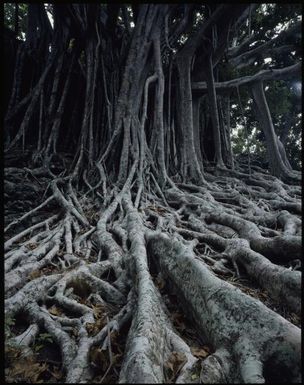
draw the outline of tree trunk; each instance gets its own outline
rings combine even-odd
[[[187,57],[182,57],[178,59],[177,63],[179,86],[180,104],[180,121],[183,138],[183,152],[182,156],[183,160],[183,177],[187,178],[188,175],[191,179],[203,182],[204,181],[202,165],[199,165],[196,152],[195,151],[193,129],[192,95],[191,90],[190,68],[191,62],[191,58]]]
[[[206,68],[205,72],[206,72],[207,85],[210,107],[210,112],[212,123],[213,129],[213,133],[215,148],[215,153],[216,163],[217,167],[225,168],[225,166],[222,157],[222,146],[220,132],[219,116],[217,103],[216,92],[214,84],[213,66],[212,61],[212,57],[213,56],[209,55],[206,61]]]
[[[275,132],[273,125],[271,116],[265,95],[262,81],[253,84],[252,90],[257,118],[265,135],[268,155],[270,166],[271,172],[275,175],[279,177],[283,177],[285,179],[290,179],[295,178],[299,179],[299,176],[295,175],[291,171],[290,165],[286,158],[286,155],[282,143],[279,144],[279,140]]]

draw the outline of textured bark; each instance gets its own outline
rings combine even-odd
[[[213,132],[215,148],[215,155],[216,159],[215,159],[217,166],[223,168],[224,164],[222,157],[222,146],[220,134],[220,129],[219,118],[218,107],[217,103],[216,90],[214,84],[213,66],[212,61],[212,54],[207,58],[206,65],[206,69],[207,85],[210,107],[210,113],[212,121],[213,128]]]
[[[7,105],[5,159],[5,231],[4,254],[6,374],[8,382],[121,383],[269,383],[277,382],[296,383],[301,381],[300,361],[301,267],[302,245],[300,179],[290,166],[282,143],[277,139],[261,81],[298,74],[299,64],[220,83],[214,81],[222,76],[224,51],[233,37],[257,6],[237,5],[88,4],[52,4],[54,28],[49,27],[44,5],[30,5],[25,48],[19,50]],[[250,176],[241,160],[232,155],[230,132],[230,90],[236,85],[252,85],[260,125],[265,133],[272,174],[252,162]],[[245,38],[245,44],[227,54],[236,59],[252,41]],[[27,54],[32,66],[27,68],[22,52]],[[218,91],[229,90],[219,98]]]
[[[199,180],[203,183],[204,179],[202,172],[202,165],[199,165],[196,152],[195,151],[193,129],[192,95],[191,90],[190,69],[191,59],[190,57],[182,58],[177,62],[177,66],[179,73],[179,83],[180,105],[180,120],[183,138],[183,151],[182,155],[183,163],[183,174],[195,180]]]
[[[274,367],[280,362],[289,367],[292,382],[298,382],[300,374],[300,366],[294,367],[293,363],[296,356],[299,363],[300,351],[300,345],[299,340],[300,330],[270,310],[259,302],[252,299],[231,285],[220,280],[211,273],[205,263],[196,259],[190,247],[185,247],[179,242],[160,235],[149,237],[149,245],[151,252],[159,261],[162,271],[174,284],[181,297],[190,307],[202,333],[207,334],[215,350],[215,358],[221,354],[219,374],[223,377],[237,382],[242,381],[246,383],[264,383],[262,362],[271,360]],[[234,366],[230,354],[236,358],[236,366]],[[202,366],[202,376],[206,375]],[[223,379],[218,376],[217,381]],[[226,350],[224,355],[222,349]]]
[[[286,179],[293,176],[290,170],[290,165],[286,161],[286,155],[282,157],[279,147],[279,140],[274,130],[270,112],[268,107],[267,102],[265,95],[262,80],[253,85],[252,89],[256,110],[257,117],[266,138],[266,143],[268,151],[268,156],[272,173],[277,176],[281,176]],[[300,177],[294,176],[294,177],[299,179]]]
[[[56,198],[64,213],[63,218],[56,216],[31,228],[37,232],[20,246],[15,243],[22,238],[22,233],[6,241],[6,315],[13,317],[23,311],[34,325],[22,344],[28,355],[43,326],[60,347],[66,383],[89,382],[94,376],[90,362],[91,353],[100,343],[107,349],[111,332],[116,333],[132,319],[119,378],[120,383],[137,383],[166,382],[168,378],[166,363],[177,354],[184,358],[174,381],[178,383],[203,381],[211,383],[244,382],[271,382],[278,370],[288,373],[288,381],[297,382],[300,377],[299,363],[300,347],[299,329],[259,300],[244,293],[223,278],[235,274],[242,274],[252,278],[276,304],[282,303],[296,313],[300,312],[300,273],[271,263],[267,258],[280,258],[280,263],[300,258],[299,219],[286,210],[277,209],[277,214],[266,212],[256,204],[262,192],[256,192],[239,179],[238,186],[222,189],[211,183],[203,187],[187,184],[181,184],[166,191],[167,208],[162,215],[143,205],[140,212],[133,203],[129,191],[137,166],[136,162],[123,188],[106,208],[102,210],[96,227],[88,227],[82,212],[87,212],[85,200],[78,199],[71,188],[60,189],[53,183],[53,196],[48,205]],[[156,285],[151,272],[160,272],[170,292],[175,292],[182,306],[191,317],[204,341],[211,347],[212,354],[202,361],[193,356],[191,348],[176,331],[163,296]],[[95,335],[89,334],[90,327],[96,323],[94,311],[89,302],[78,301],[84,295],[97,306],[118,306],[116,312]],[[269,183],[264,180],[262,184],[279,197],[291,198],[281,183]],[[57,273],[28,280],[33,271],[41,271],[48,266],[54,266]],[[50,314],[50,303],[72,313],[73,317]],[[251,201],[237,193],[238,189],[258,195]],[[78,330],[79,339],[75,340],[68,331],[71,327]],[[50,230],[40,231],[41,227],[55,221],[55,226]],[[104,278],[111,269],[115,272],[111,283]],[[25,220],[45,206],[40,205],[21,220]],[[250,180],[253,187],[258,181],[258,174],[253,174]],[[220,177],[229,186],[236,178]],[[273,199],[272,193],[263,192],[265,201]],[[282,233],[268,228],[276,222]],[[21,334],[14,337],[10,343],[23,339]],[[151,215],[156,221],[151,230]],[[94,253],[91,244],[98,249]],[[40,303],[48,303],[47,308]],[[64,247],[64,253],[58,253]]]
[[[193,115],[193,133],[194,141],[195,151],[197,155],[198,161],[201,165],[203,163],[200,144],[201,140],[200,141],[201,136],[200,129],[200,99],[195,97],[192,101]]]

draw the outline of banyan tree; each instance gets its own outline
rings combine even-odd
[[[301,293],[301,174],[295,160],[300,150],[297,135],[301,113],[293,108],[300,103],[299,96],[285,111],[273,112],[275,105],[288,99],[283,90],[274,102],[269,96],[274,88],[287,90],[289,96],[301,86],[301,7],[296,4],[107,4],[91,3],[54,3],[6,3],[4,37],[4,189],[5,215],[4,232],[6,367],[6,381],[79,383],[102,382],[139,383],[248,383],[281,382],[296,383],[301,381],[301,346],[300,323]],[[244,140],[242,155],[234,153],[235,130],[242,133]],[[258,144],[263,148],[262,156],[255,150]]]

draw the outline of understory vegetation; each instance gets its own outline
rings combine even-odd
[[[53,383],[301,383],[301,266],[302,250],[301,195],[301,4],[80,4],[6,3],[4,7],[5,82],[4,86],[4,187],[5,221],[4,235],[5,301],[5,382]]]

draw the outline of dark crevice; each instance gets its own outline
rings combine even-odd
[[[108,281],[110,283],[112,283],[117,279],[113,268],[110,268],[101,275],[100,278],[101,279]]]

